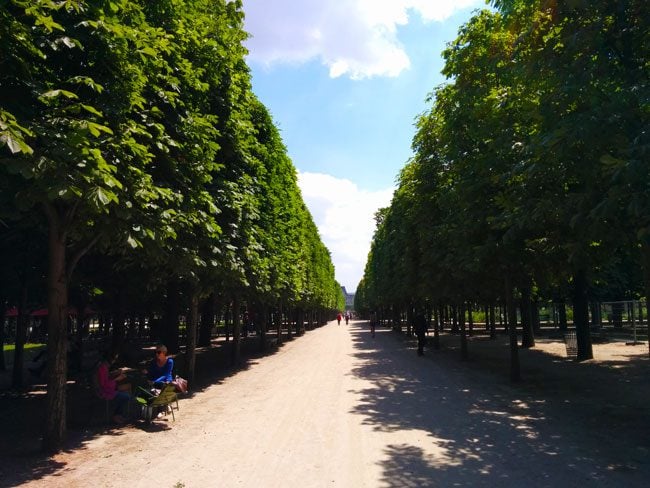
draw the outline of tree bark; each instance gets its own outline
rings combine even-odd
[[[539,309],[539,304],[537,300],[531,302],[531,306],[532,326],[534,335],[541,335],[542,331],[541,330],[541,325]]]
[[[258,315],[260,335],[260,343],[262,351],[266,350],[268,346],[267,339],[268,316],[269,312],[266,304],[261,304],[258,308]]]
[[[179,292],[178,280],[173,279],[168,282],[167,289],[167,300],[165,306],[165,311],[163,319],[162,335],[161,339],[166,346],[169,352],[176,353],[179,351]]]
[[[277,327],[277,341],[278,345],[282,344],[282,331],[283,311],[283,307],[282,303],[280,303],[275,316],[275,324]]]
[[[288,307],[287,312],[285,315],[287,324],[287,335],[289,341],[293,338],[292,324],[295,311],[290,307]]]
[[[4,294],[4,290],[2,286],[2,282],[0,279],[0,371],[6,371],[6,366],[4,350],[4,345],[6,340],[5,323],[6,306],[7,302]]]
[[[199,299],[197,290],[192,290],[190,302],[190,311],[186,328],[187,332],[186,337],[186,353],[187,379],[190,384],[194,384],[195,375],[196,353],[196,341],[198,321],[199,311]]]
[[[490,333],[490,339],[495,339],[496,337],[496,324],[495,309],[495,305],[490,303],[489,308],[489,317],[490,325],[489,329]]]
[[[468,302],[467,305],[467,311],[468,329],[469,336],[473,336],[474,326],[473,315],[472,310],[473,312],[473,307],[472,302]]]
[[[211,344],[211,334],[215,319],[215,312],[217,304],[217,298],[216,293],[212,292],[204,301],[202,309],[200,330],[199,333],[198,344],[203,347],[209,347]]]
[[[83,369],[84,339],[87,336],[89,327],[88,318],[85,312],[86,311],[87,301],[81,297],[76,305],[77,313],[77,328],[74,341],[74,354],[69,358],[75,363],[70,366],[80,373]]]
[[[646,303],[647,331],[647,335],[649,350],[648,352],[650,357],[650,244],[644,242],[641,247],[643,267],[644,277],[644,283]]]
[[[119,286],[113,307],[112,320],[112,329],[111,350],[114,352],[122,352],[126,335],[126,328],[125,324],[126,318],[124,303],[125,298],[124,295],[123,287]],[[177,352],[179,348],[173,349],[168,345],[166,346],[173,352]]]
[[[224,325],[225,337],[225,341],[228,342],[230,341],[230,336],[231,320],[232,316],[231,311],[231,307],[232,303],[225,305],[224,312]]]
[[[304,322],[304,311],[302,307],[296,309],[296,334],[299,335],[303,335],[305,331]]]
[[[587,288],[586,273],[584,269],[579,269],[574,274],[574,324],[576,329],[577,345],[578,350],[577,357],[578,361],[593,359],[593,354],[590,333],[588,307]]]
[[[21,281],[20,298],[19,304],[15,338],[15,345],[12,378],[12,387],[15,389],[20,389],[23,387],[24,373],[24,345],[26,341],[26,337],[27,323],[29,319],[27,308],[27,297],[28,291],[26,281],[26,277],[23,275],[20,280]]]
[[[459,332],[458,319],[459,318],[458,307],[454,304],[451,309],[452,317],[452,323],[451,332],[452,334],[456,334]]]
[[[46,399],[46,423],[43,441],[43,448],[48,452],[59,452],[65,440],[66,428],[66,320],[68,297],[68,284],[66,272],[66,238],[55,217],[50,216],[49,223],[48,248],[48,274],[47,278],[48,292],[48,385]]]
[[[532,322],[531,297],[531,290],[527,285],[521,288],[521,307],[522,329],[522,348],[529,348],[534,347],[535,343]]]
[[[465,314],[465,307],[463,301],[458,309],[459,322],[460,334],[460,342],[461,360],[468,360],[468,345],[466,325]]]
[[[241,325],[239,309],[240,305],[239,298],[235,297],[232,302],[233,335],[232,358],[232,365],[238,365],[240,361],[241,353]]]
[[[566,304],[564,300],[562,300],[558,305],[558,310],[559,330],[562,331],[566,331],[568,330],[568,326],[566,310]]]
[[[517,321],[517,314],[514,302],[514,289],[510,277],[506,273],[505,282],[506,304],[508,323],[510,350],[510,380],[513,382],[517,382],[521,380],[520,365],[518,351],[517,329],[516,325]]]
[[[436,312],[434,315],[434,337],[433,346],[435,350],[440,350],[440,340],[439,336],[441,327],[443,312],[443,306],[439,305],[436,310]]]

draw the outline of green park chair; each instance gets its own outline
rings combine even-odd
[[[174,385],[170,384],[165,384],[158,395],[154,395],[150,392],[138,386],[138,394],[136,397],[136,401],[142,408],[143,416],[147,423],[149,423],[153,420],[154,412],[161,409],[166,414],[171,411],[174,422],[175,420],[174,409],[179,410],[178,397]]]

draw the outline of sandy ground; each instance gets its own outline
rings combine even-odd
[[[576,364],[563,359],[564,345],[556,341],[539,341],[534,351],[521,351],[525,382],[513,387],[508,381],[503,341],[489,343],[479,338],[470,344],[470,362],[459,362],[452,336],[442,352],[429,350],[424,357],[416,357],[414,340],[387,330],[379,330],[374,340],[361,322],[338,326],[334,322],[283,345],[275,354],[258,359],[248,367],[182,401],[174,423],[169,416],[148,428],[137,426],[112,429],[50,459],[2,474],[0,486],[131,487],[347,487],[506,486],[560,487],[590,485],[620,487],[646,486],[650,475],[649,387],[647,347],[614,344],[595,350],[596,360]]]

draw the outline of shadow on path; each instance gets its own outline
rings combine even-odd
[[[46,385],[38,385],[19,392],[8,390],[0,391],[0,480],[0,487],[18,486],[30,481],[50,477],[54,480],[67,469],[66,465],[41,451],[41,438],[45,417]],[[124,426],[106,424],[104,402],[96,398],[89,385],[82,381],[69,381],[67,395],[67,439],[62,453],[72,453],[85,450],[88,443],[94,439],[103,436],[121,436],[130,429],[140,429],[152,434],[173,428],[171,417],[155,421],[148,425],[141,419]],[[180,395],[180,416],[183,410],[183,403],[210,386],[221,384],[228,378],[253,366],[262,357],[276,353],[283,346],[271,346],[262,352],[258,336],[249,336],[241,341],[241,361],[236,367],[231,364],[231,343],[220,342],[212,347],[197,349],[196,365],[197,377],[190,387],[190,396]],[[183,361],[177,361],[174,371],[183,374]],[[291,340],[285,336],[284,342]]]
[[[388,486],[410,487],[435,486],[578,486],[586,482],[599,482],[599,486],[646,486],[650,471],[647,409],[639,414],[637,425],[618,425],[603,405],[582,396],[580,391],[558,393],[526,385],[512,387],[497,376],[444,354],[429,350],[423,358],[416,355],[414,341],[392,332],[378,329],[375,340],[361,324],[351,328],[359,366],[351,373],[356,377],[370,382],[373,386],[355,392],[360,398],[351,413],[360,415],[373,430],[394,435],[397,442],[386,445],[382,458],[383,482]],[[534,365],[542,370],[555,359],[541,353]]]

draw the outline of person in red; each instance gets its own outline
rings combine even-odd
[[[342,314],[339,312],[337,316],[337,321],[338,325],[340,325],[342,318]]]
[[[106,353],[97,368],[98,395],[102,398],[108,400],[115,400],[116,407],[112,420],[116,423],[121,424],[126,422],[126,416],[129,402],[131,397],[130,393],[131,385],[127,383],[119,383],[126,379],[126,375],[120,370],[110,371],[110,368],[117,358],[117,354],[113,353]]]

